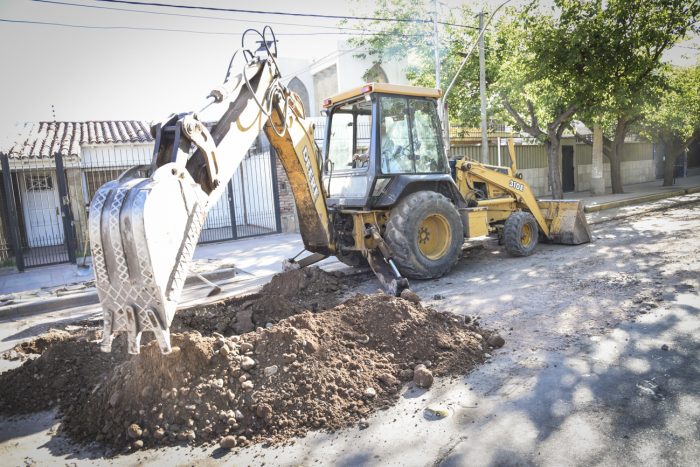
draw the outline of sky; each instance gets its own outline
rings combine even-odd
[[[280,16],[136,6],[88,0],[0,0],[0,19],[71,25],[80,27],[0,21],[0,62],[3,70],[0,91],[0,135],[8,131],[16,122],[58,120],[63,121],[104,120],[161,120],[171,113],[196,110],[212,88],[222,82],[231,53],[240,46],[240,35],[247,28],[261,28],[269,23],[277,34],[280,57],[318,60],[331,53],[346,36],[338,34],[338,19]],[[374,1],[308,0],[259,0],[255,2],[230,0],[155,0],[164,3],[332,15],[369,15],[375,5]],[[674,62],[684,64],[695,63],[700,50],[677,48],[669,55]],[[440,0],[441,9],[458,7],[461,0]],[[485,0],[486,4],[497,5],[502,0]],[[700,40],[685,44],[700,48]],[[479,3],[471,1],[472,8],[478,8]]]

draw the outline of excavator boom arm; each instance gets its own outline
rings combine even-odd
[[[195,113],[176,114],[152,129],[156,140],[152,164],[143,176],[144,167],[136,167],[98,189],[90,205],[89,230],[98,294],[103,307],[104,327],[102,351],[110,351],[114,333],[126,332],[129,353],[139,353],[141,336],[144,331],[153,332],[163,353],[171,352],[169,330],[185,280],[192,256],[208,211],[216,202],[257,136],[264,130],[276,151],[289,178],[299,214],[302,237],[307,249],[326,255],[333,253],[334,247],[321,179],[319,156],[310,122],[306,121],[300,101],[281,84],[274,59],[256,57],[248,51],[248,58],[240,74],[232,77],[210,95],[212,102],[229,105],[210,131]]]

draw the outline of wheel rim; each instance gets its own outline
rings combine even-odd
[[[521,236],[521,244],[524,246],[528,246],[531,244],[533,237],[533,232],[531,227],[529,224],[525,224],[522,229]]]
[[[439,214],[431,214],[424,219],[421,223],[418,232],[418,245],[419,249],[424,256],[432,261],[440,258],[445,255],[451,243],[451,231],[447,219],[443,216]]]

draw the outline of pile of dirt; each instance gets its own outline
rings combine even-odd
[[[103,443],[118,450],[187,443],[220,443],[227,448],[260,442],[277,443],[314,429],[334,430],[357,423],[373,411],[396,402],[403,384],[411,381],[420,387],[430,387],[434,375],[463,374],[482,360],[490,345],[504,345],[495,335],[450,313],[441,313],[414,302],[381,294],[356,296],[323,313],[307,311],[283,318],[303,302],[295,300],[295,290],[285,291],[285,281],[278,280],[272,284],[290,309],[262,308],[264,318],[278,323],[248,333],[226,337],[218,332],[192,330],[172,334],[173,354],[161,355],[155,342],[149,343],[138,356],[125,355],[122,336],[115,340],[115,351],[110,354],[99,353],[99,332],[89,331],[51,345],[40,357],[0,376],[0,413],[22,413],[58,406],[63,418],[63,430],[78,441]],[[324,304],[329,294],[319,290],[318,296]],[[309,286],[297,293],[298,297],[311,290]]]
[[[30,355],[36,351],[41,353],[40,357],[26,361],[22,366],[0,375],[0,412],[7,414],[20,414],[46,410],[56,407],[65,412],[70,412],[72,405],[83,401],[91,390],[118,364],[127,359],[126,347],[123,337],[116,338],[113,353],[100,353],[98,340],[101,336],[101,331],[93,330],[83,330],[72,333],[58,330],[52,330],[23,346],[19,345],[15,349],[28,350]],[[45,350],[40,349],[46,344]]]
[[[53,344],[67,340],[72,337],[72,333],[59,329],[51,329],[30,341],[21,342],[9,350],[3,353],[1,357],[8,360],[20,360],[40,355]]]
[[[348,277],[338,273],[330,273],[314,267],[289,271],[285,273],[275,275],[258,293],[209,305],[204,307],[192,308],[178,312],[172,324],[173,332],[182,331],[197,330],[206,334],[216,332],[226,335],[243,333],[252,331],[256,328],[276,323],[282,319],[294,315],[303,310],[320,311],[334,307],[342,301],[343,293],[365,277],[359,276]]]

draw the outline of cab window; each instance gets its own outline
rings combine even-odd
[[[439,132],[440,126],[434,102],[429,100],[400,97],[382,96],[380,100],[380,124],[379,139],[381,171],[386,174],[415,173],[441,173],[445,171],[445,164]]]
[[[371,102],[363,100],[341,106],[334,109],[331,117],[327,156],[331,163],[333,173],[338,172],[358,170],[366,170],[369,160],[371,125]]]
[[[431,101],[413,99],[409,101],[409,112],[412,117],[412,127],[415,168],[417,173],[436,172],[445,172],[445,162],[442,152],[441,137],[437,129],[441,128],[437,113],[436,107]]]

